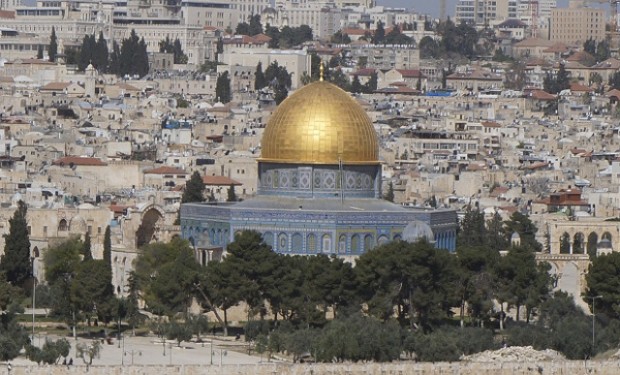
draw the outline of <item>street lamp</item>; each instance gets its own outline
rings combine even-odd
[[[592,350],[591,348],[592,355],[594,354],[595,338],[595,301],[596,299],[600,299],[604,298],[600,295],[595,296],[589,297],[590,300],[592,300]]]

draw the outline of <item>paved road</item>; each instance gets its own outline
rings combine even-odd
[[[120,365],[141,364],[200,364],[204,365],[235,364],[251,364],[260,363],[262,358],[258,356],[251,356],[237,351],[243,350],[243,343],[216,339],[209,337],[205,338],[206,343],[183,342],[179,348],[174,341],[167,341],[164,348],[162,341],[156,337],[127,337],[119,343],[115,340],[110,344],[104,343],[99,357],[93,360],[93,365]],[[84,366],[82,359],[77,358],[75,348],[76,340],[69,338],[72,348],[69,356],[73,358],[74,365]],[[33,364],[28,359],[20,357],[11,362],[16,365],[27,364]],[[46,337],[37,335],[34,340],[36,345],[40,345],[44,343]],[[87,343],[91,340],[79,338],[77,343]],[[53,339],[59,338],[49,336]]]

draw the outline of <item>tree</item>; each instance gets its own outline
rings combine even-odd
[[[92,58],[93,64],[97,70],[103,73],[107,72],[109,56],[106,39],[105,41],[103,34],[104,32],[100,31],[98,38],[96,42],[94,52]],[[94,41],[94,34],[93,39]]]
[[[350,38],[347,34],[342,32],[342,30],[338,30],[338,31],[332,35],[330,39],[331,43],[344,44],[348,44],[352,43]]]
[[[610,43],[607,39],[599,42],[596,49],[596,53],[595,56],[597,61],[600,62],[607,60],[611,55],[610,47]]]
[[[181,203],[202,202],[206,199],[204,197],[205,185],[202,177],[198,171],[194,171],[192,175],[186,184],[185,189],[181,198]]]
[[[51,62],[55,62],[58,51],[58,46],[57,39],[54,26],[52,26],[52,29],[50,37],[50,41],[48,49],[48,53],[49,61]]]
[[[172,316],[177,313],[185,313],[191,303],[194,292],[194,286],[198,279],[198,272],[200,267],[195,258],[193,249],[187,241],[175,238],[169,243],[159,243],[147,245],[135,261],[135,280],[141,291],[147,310],[160,315]]]
[[[408,321],[411,328],[419,325],[426,330],[430,329],[432,323],[446,316],[448,310],[451,305],[455,305],[455,301],[450,300],[455,270],[454,258],[446,251],[437,249],[425,240],[421,240],[413,244],[402,241],[391,242],[365,253],[358,258],[355,269],[359,282],[360,292],[370,314],[384,320],[390,319],[396,309],[397,318],[401,321]]]
[[[509,243],[506,239],[503,228],[504,224],[502,220],[501,215],[496,211],[491,219],[487,221],[486,225],[487,239],[487,243],[489,247],[496,251],[505,250],[508,246]]]
[[[457,238],[457,245],[469,247],[474,246],[487,246],[487,231],[484,218],[484,213],[479,210],[479,208],[473,209],[469,204],[465,210],[465,214],[460,224],[460,229]]]
[[[105,322],[109,322],[112,315],[110,307],[114,299],[114,288],[110,281],[108,265],[102,260],[95,260],[91,259],[85,259],[78,267],[76,271],[75,277],[71,285],[71,300],[77,309],[89,315],[96,313],[100,320]]]
[[[82,359],[84,363],[89,366],[92,365],[93,359],[99,356],[102,349],[102,346],[99,340],[92,340],[89,344],[85,343],[80,343],[76,344],[76,356]]]
[[[503,313],[503,302],[507,302],[516,307],[516,319],[519,320],[522,305],[526,307],[526,318],[529,323],[532,310],[540,305],[547,297],[549,293],[552,280],[548,272],[550,268],[548,263],[537,264],[535,258],[535,254],[532,248],[528,246],[520,246],[518,247],[512,247],[508,252],[506,256],[502,257],[497,268],[498,286],[499,289],[498,298],[501,304]]]
[[[219,74],[216,83],[216,97],[220,103],[227,103],[232,100],[232,96],[230,84],[230,79],[226,70],[225,72]]]
[[[390,181],[388,185],[388,190],[385,195],[384,198],[386,200],[390,202],[394,202],[394,190],[393,183]]]
[[[124,75],[142,77],[148,73],[149,66],[148,65],[148,58],[146,44],[143,38],[138,37],[134,29],[132,29],[129,37],[122,40],[120,48],[119,69],[119,76],[126,76]]]
[[[419,44],[420,56],[421,59],[426,59],[437,58],[439,55],[439,46],[435,40],[430,36],[426,36],[421,39]]]
[[[385,35],[385,31],[383,23],[381,21],[377,21],[376,28],[372,39],[372,43],[375,44],[382,44],[384,43]]]
[[[83,243],[82,251],[83,259],[84,262],[91,260],[93,260],[91,245],[90,233],[89,235],[88,231],[85,235],[85,239]]]
[[[369,79],[364,86],[365,86],[365,88],[364,92],[367,93],[372,93],[377,90],[378,80],[378,75],[376,72],[372,72]]]
[[[265,298],[265,292],[268,288],[267,284],[276,266],[275,254],[268,245],[263,242],[260,234],[253,231],[243,231],[242,233],[235,236],[235,240],[227,246],[228,255],[221,263],[229,263],[231,268],[235,272],[238,279],[236,287],[239,291],[239,298],[247,303],[250,309],[257,309],[263,306]]]
[[[110,267],[110,269],[112,265],[111,250],[112,252],[111,237],[111,232],[110,227],[108,224],[104,233],[103,248],[103,259]]]
[[[9,232],[5,237],[5,242],[4,253],[0,259],[0,271],[4,272],[6,276],[6,280],[13,285],[23,287],[25,282],[31,278],[31,269],[29,231],[27,220],[27,205],[21,200],[17,203],[17,208],[9,222]]]
[[[39,364],[42,362],[46,364],[58,364],[61,357],[67,357],[69,354],[71,346],[67,339],[63,338],[55,341],[47,338],[41,349],[31,344],[26,345],[26,354],[29,359]]]
[[[522,247],[527,247],[536,252],[540,252],[542,250],[542,246],[536,239],[537,228],[527,215],[515,211],[511,216],[509,220],[504,223],[505,232],[505,236],[507,243],[510,243],[511,236],[515,232],[519,234]]]
[[[494,274],[500,260],[500,255],[498,251],[478,244],[479,245],[458,245],[456,250],[459,270],[457,273],[456,291],[460,299],[460,310],[461,326],[463,326],[465,313],[467,307],[471,316],[482,325],[482,322],[490,317],[494,304],[493,298],[496,287]]]
[[[89,35],[85,35],[82,41],[78,62],[78,70],[84,71],[88,65],[92,63],[95,55],[95,51],[97,47],[97,43],[93,34]]]
[[[254,36],[262,33],[263,31],[262,25],[260,21],[260,15],[256,14],[251,16],[249,26],[249,34],[250,36]]]
[[[363,87],[357,75],[354,75],[353,82],[352,80],[351,87],[351,92],[357,94],[362,92],[363,91]]]
[[[588,268],[588,272],[586,276],[586,291],[583,296],[583,300],[590,306],[594,303],[594,307],[597,314],[604,314],[613,319],[618,319],[620,316],[620,306],[617,301],[620,301],[620,290],[616,287],[620,282],[620,253],[614,252],[604,255],[600,255],[592,260]]]
[[[121,75],[121,58],[120,47],[116,41],[113,41],[112,47],[113,45],[112,51],[109,57],[109,66],[108,71],[113,74],[120,75]]]
[[[234,185],[230,185],[228,191],[227,198],[227,202],[233,202],[237,201],[237,197],[235,191]]]
[[[82,241],[78,238],[72,238],[64,242],[50,248],[44,253],[43,258],[46,272],[45,273],[46,280],[50,286],[53,297],[52,313],[59,317],[71,327],[75,327],[78,317],[79,311],[76,304],[71,295],[71,288],[77,273],[81,259],[80,255],[83,245]]]
[[[584,42],[583,46],[583,50],[593,56],[596,54],[596,41],[590,37],[589,39]]]
[[[37,49],[37,59],[43,59],[44,55],[44,50],[42,45],[39,45]]]
[[[262,69],[262,64],[260,61],[257,65],[255,75],[254,90],[259,90],[267,86],[268,84]]]
[[[192,337],[192,328],[191,323],[186,320],[184,323],[180,323],[177,321],[173,321],[167,324],[167,326],[165,329],[167,339],[177,341],[177,346],[181,347],[180,346],[181,342],[185,341],[189,341]]]

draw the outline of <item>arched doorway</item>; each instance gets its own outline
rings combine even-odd
[[[591,258],[596,257],[597,251],[598,238],[598,234],[596,232],[592,232],[588,235],[587,246],[587,253]]]
[[[584,254],[585,236],[580,232],[579,232],[574,235],[573,242],[573,254]]]
[[[569,234],[565,232],[566,233],[563,233],[560,239],[560,253],[563,254],[568,254],[570,253],[571,245],[571,239]]]
[[[150,243],[153,241],[157,241],[156,235],[158,223],[164,218],[159,211],[155,208],[151,208],[144,213],[142,217],[142,222],[137,231],[136,232],[136,244],[137,248],[141,248],[141,247]]]

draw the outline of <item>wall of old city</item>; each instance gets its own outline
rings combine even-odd
[[[616,375],[620,370],[620,364],[616,361],[587,362],[581,361],[564,361],[560,362],[548,361],[546,362],[518,363],[398,363],[388,364],[313,364],[309,365],[273,364],[208,366],[200,365],[135,366],[91,366],[87,372],[91,375],[164,375],[176,373],[190,375],[199,374],[228,375],[303,375],[318,374],[341,375],[362,375],[377,374],[390,375],[413,374],[451,375],[455,374],[466,375],[514,375],[537,374],[579,374],[583,373],[603,375]],[[84,366],[38,366],[12,366],[10,373],[16,375],[33,375],[82,374],[87,370]]]

